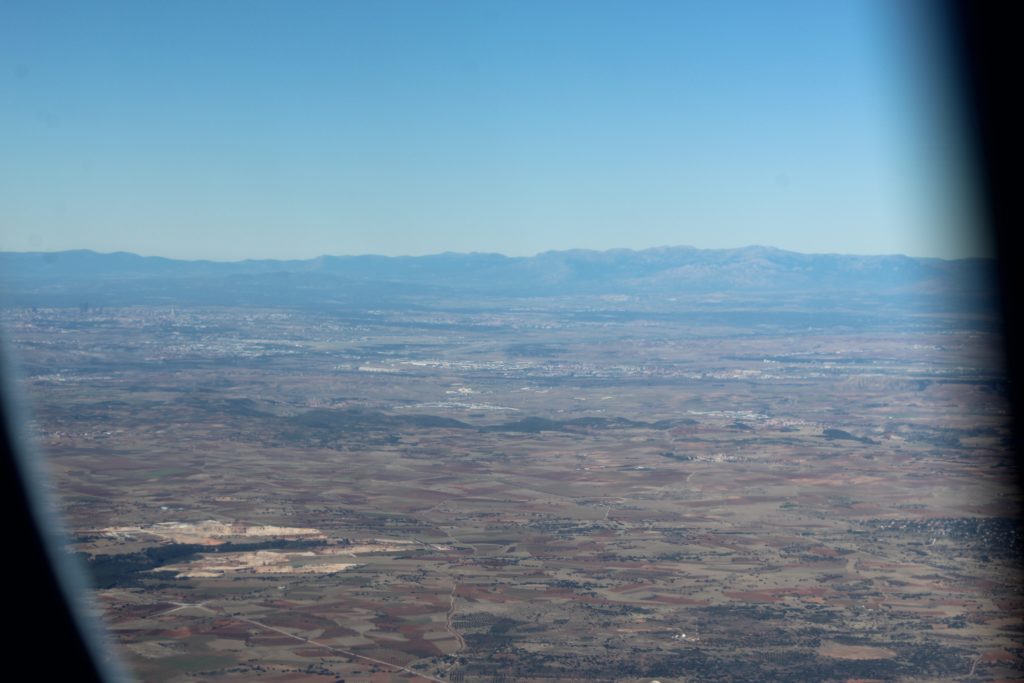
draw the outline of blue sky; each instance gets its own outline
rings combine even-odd
[[[957,257],[986,253],[970,236],[973,212],[940,64],[929,51],[927,3],[841,0],[796,2],[488,2],[418,1],[48,3],[6,1],[0,13],[0,249],[22,251],[80,248],[193,258],[297,258],[328,254],[422,254],[446,251],[492,251],[521,256],[551,249],[687,245],[715,248],[762,244],[800,251]]]

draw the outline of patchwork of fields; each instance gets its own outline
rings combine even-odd
[[[118,651],[142,680],[393,681],[651,681],[1010,680],[1024,676],[1016,489],[995,336],[970,317],[823,314],[751,320],[743,306],[696,314],[692,310],[580,297],[571,301],[530,300],[476,307],[450,302],[402,310],[321,312],[223,307],[10,310],[3,321],[24,368],[23,384],[34,402],[34,427],[49,464],[76,551],[94,578],[96,602]]]

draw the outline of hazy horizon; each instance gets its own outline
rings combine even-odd
[[[618,252],[638,253],[689,250],[700,252],[721,252],[755,250],[777,251],[805,256],[882,257],[902,257],[914,259],[936,259],[946,261],[978,259],[994,260],[996,256],[984,254],[948,257],[936,256],[919,256],[902,253],[881,253],[875,254],[831,251],[814,252],[786,249],[766,244],[747,244],[737,247],[705,248],[687,244],[677,244],[637,248],[629,247],[612,247],[604,249],[595,249],[583,247],[571,247],[563,249],[551,249],[525,254],[511,254],[498,251],[468,251],[446,250],[424,253],[399,253],[387,254],[367,252],[357,253],[322,253],[307,257],[264,257],[260,256],[240,258],[184,258],[155,253],[141,253],[124,249],[117,249],[109,251],[86,247],[55,250],[15,250],[1,249],[0,253],[26,255],[30,254],[53,255],[85,252],[102,256],[127,255],[145,258],[218,263],[239,263],[253,261],[285,262],[290,261],[308,261],[324,258],[424,258],[449,255],[462,256],[498,256],[511,259],[536,257],[548,254],[585,252],[599,254]]]

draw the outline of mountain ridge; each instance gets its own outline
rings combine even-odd
[[[545,251],[530,257],[478,252],[466,253],[447,252],[423,256],[331,256],[289,260],[257,259],[238,261],[181,260],[123,252],[103,253],[87,250],[56,252],[0,252],[0,282],[8,304],[49,305],[74,294],[110,305],[172,299],[236,303],[254,295],[263,302],[322,298],[332,293],[374,289],[378,295],[515,296],[606,295],[823,292],[877,293],[898,296],[979,296],[991,291],[996,261],[985,258],[946,259],[892,255],[807,254],[762,246],[709,250],[680,246],[634,249]]]

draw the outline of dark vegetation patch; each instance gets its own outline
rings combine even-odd
[[[978,556],[983,562],[995,558],[1010,560],[1018,560],[1024,548],[1024,521],[1010,517],[961,517],[956,518],[902,519],[872,519],[863,521],[863,525],[876,532],[952,540],[958,543],[963,550]]]
[[[262,409],[256,401],[246,398],[211,399],[199,397],[189,397],[179,400],[181,404],[208,412],[236,417],[249,417],[260,418],[273,417],[272,413]]]
[[[828,440],[842,440],[853,441],[868,444],[877,444],[877,442],[867,437],[858,437],[844,430],[829,428],[823,431],[822,436]]]
[[[96,588],[103,589],[139,586],[155,578],[167,578],[159,573],[146,573],[165,565],[190,561],[202,554],[214,553],[249,552],[261,550],[304,550],[325,545],[326,541],[301,539],[297,540],[273,540],[249,543],[227,543],[217,546],[172,543],[153,546],[138,552],[122,554],[106,554],[91,556],[87,553],[77,554]]]
[[[759,650],[758,656],[742,657],[730,652],[707,651],[702,649],[686,649],[669,652],[662,650],[633,651],[613,639],[604,643],[605,652],[598,654],[552,654],[511,647],[502,648],[504,662],[499,663],[471,664],[464,671],[480,680],[564,679],[585,680],[667,679],[678,677],[681,671],[694,679],[712,683],[745,680],[769,683],[792,683],[800,681],[843,681],[853,679],[893,680],[912,671],[905,663],[889,660],[840,660],[824,658],[807,649],[766,648],[761,644],[750,643]],[[952,662],[948,656],[941,662],[927,666],[934,673]],[[962,668],[962,660],[956,655],[957,666],[946,670],[946,674]]]
[[[688,462],[694,460],[693,456],[684,454],[680,454],[673,451],[665,451],[658,453],[663,457],[673,460],[684,462]]]
[[[287,418],[288,422],[298,427],[336,432],[395,431],[410,427],[431,428],[473,429],[472,425],[453,419],[430,415],[389,415],[384,413],[354,409],[341,410],[315,409],[302,414]]]

